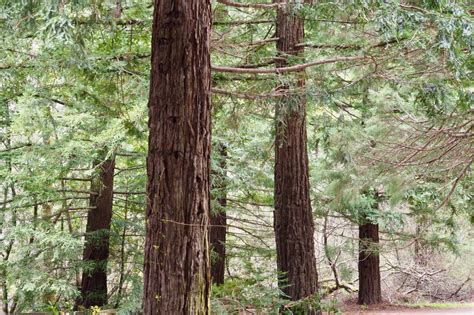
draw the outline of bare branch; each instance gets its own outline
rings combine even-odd
[[[276,74],[292,72],[298,72],[310,67],[318,65],[342,62],[354,61],[367,59],[367,56],[354,56],[352,57],[338,57],[321,60],[314,61],[293,66],[277,68],[257,68],[253,69],[245,68],[227,67],[223,66],[212,66],[212,70],[216,72],[241,73],[248,73],[261,74],[276,73]]]
[[[228,0],[217,0],[219,3],[234,7],[243,8],[247,8],[266,9],[270,9],[285,5],[285,3],[241,3]]]

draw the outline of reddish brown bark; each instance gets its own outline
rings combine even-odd
[[[359,285],[358,304],[363,304],[367,305],[380,303],[382,299],[381,294],[381,289],[379,249],[379,230],[378,225],[369,223],[359,225],[359,259],[358,263],[359,281]]]
[[[149,100],[149,142],[147,164],[148,181],[147,188],[148,203],[147,210],[144,273],[144,314],[207,314],[209,310],[209,296],[210,278],[208,228],[210,201],[209,183],[210,155],[210,65],[209,44],[211,13],[209,0],[155,0],[152,35],[152,64]]]
[[[227,220],[226,213],[227,199],[226,192],[227,188],[225,171],[226,167],[227,152],[225,146],[219,145],[218,151],[219,157],[219,171],[214,172],[213,189],[216,193],[215,200],[217,204],[217,207],[211,211],[210,222],[210,240],[211,248],[213,253],[211,261],[211,278],[213,283],[219,285],[224,283],[225,266],[226,256],[226,228]]]
[[[93,179],[91,186],[90,206],[92,209],[88,212],[85,242],[85,246],[83,254],[83,261],[85,265],[82,275],[81,292],[81,296],[78,304],[88,308],[92,306],[102,306],[107,304],[107,262],[109,254],[109,240],[113,203],[113,184],[115,164],[115,160],[111,158],[102,163],[99,167],[99,174],[97,178]]]
[[[309,189],[309,177],[307,147],[306,120],[306,100],[304,96],[293,96],[283,96],[276,106],[275,180],[275,202],[274,225],[276,239],[277,259],[278,270],[281,274],[279,281],[280,289],[292,300],[298,300],[313,295],[317,292],[317,277],[314,242],[314,226],[310,202]],[[303,48],[296,45],[304,41],[304,26],[303,19],[293,12],[288,12],[291,8],[292,1],[287,2],[291,5],[279,7],[277,15],[277,48],[280,56],[299,55],[303,52]],[[294,83],[279,87],[280,91],[284,93],[296,88],[304,87],[304,72],[301,72],[291,79]],[[284,61],[279,61],[276,66],[283,67],[288,63]],[[305,310],[305,314],[313,314],[313,310],[309,308]]]

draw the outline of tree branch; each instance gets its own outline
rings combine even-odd
[[[223,4],[234,7],[245,8],[268,9],[275,8],[285,5],[285,3],[242,3],[226,0],[217,0],[217,2]]]
[[[314,61],[293,66],[284,67],[278,68],[257,68],[253,69],[245,68],[227,67],[223,66],[212,66],[212,70],[216,72],[241,73],[248,73],[261,74],[276,73],[276,74],[292,72],[298,72],[312,66],[341,62],[354,61],[367,59],[367,56],[356,56],[352,57],[339,57],[331,58],[323,60]]]

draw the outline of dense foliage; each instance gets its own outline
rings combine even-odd
[[[361,1],[318,1],[314,4],[291,6],[292,13],[305,19],[305,55],[289,57],[289,66],[306,68],[306,87],[289,89],[290,98],[306,95],[311,196],[314,218],[321,305],[330,309],[357,290],[357,237],[353,228],[367,220],[380,225],[383,284],[387,300],[464,300],[470,298],[472,267],[462,262],[463,257],[472,257],[473,179],[470,170],[473,160],[472,13],[463,1]],[[0,189],[0,303],[6,312],[72,309],[79,292],[81,270],[89,268],[82,261],[86,217],[89,209],[90,182],[98,172],[98,162],[115,155],[116,162],[108,276],[109,306],[125,314],[141,309],[147,138],[147,105],[149,84],[152,1],[126,0],[0,0]],[[225,145],[227,152],[226,170],[220,170],[218,150],[213,151],[212,166],[216,174],[226,174],[228,231],[225,284],[213,288],[213,311],[219,314],[246,307],[273,313],[288,301],[282,299],[276,283],[275,249],[272,225],[275,121],[274,106],[281,95],[277,87],[291,82],[292,71],[275,71],[275,6],[252,1],[236,2],[221,0],[213,3],[212,63],[213,107],[213,146]]]

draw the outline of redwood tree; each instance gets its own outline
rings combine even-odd
[[[148,181],[147,190],[146,237],[144,271],[144,314],[207,314],[209,310],[209,298],[210,278],[208,228],[210,201],[209,183],[210,155],[210,61],[209,46],[211,22],[210,0],[155,0],[152,35],[151,80],[149,98],[149,140],[147,164]]]
[[[92,306],[102,306],[107,304],[107,262],[109,254],[109,240],[113,203],[113,186],[115,163],[115,158],[110,158],[98,166],[99,172],[98,176],[92,179],[91,190],[91,194],[89,203],[90,209],[88,213],[85,240],[85,246],[83,254],[83,261],[85,264],[82,275],[81,294],[78,304],[88,308]]]
[[[306,100],[304,96],[291,95],[293,89],[305,87],[304,72],[299,72],[290,84],[280,86],[279,91],[287,95],[281,98],[276,107],[275,179],[275,202],[274,225],[276,239],[277,259],[277,265],[280,276],[279,282],[280,288],[290,300],[298,300],[313,295],[317,292],[317,275],[313,234],[314,226],[310,202],[309,187],[306,122]],[[291,0],[287,0],[286,5],[278,7],[277,16],[277,49],[280,57],[277,62],[277,67],[283,67],[288,64],[285,60],[288,55],[297,56],[303,54],[303,48],[297,45],[303,42],[304,34],[304,20],[296,13],[291,11],[296,3]],[[310,307],[304,312],[310,314],[314,312]]]
[[[210,242],[212,250],[214,254],[211,261],[211,277],[213,283],[219,285],[224,283],[225,264],[226,256],[226,228],[227,220],[226,213],[227,199],[226,192],[227,188],[226,181],[226,169],[227,151],[225,146],[219,143],[218,150],[219,170],[214,172],[213,185],[213,189],[215,192],[214,200],[216,206],[212,209],[210,219]]]
[[[382,299],[381,294],[380,262],[378,249],[379,241],[379,229],[378,224],[373,224],[369,222],[365,222],[364,224],[359,225],[359,259],[358,263],[359,283],[358,304],[376,304],[380,303]]]

